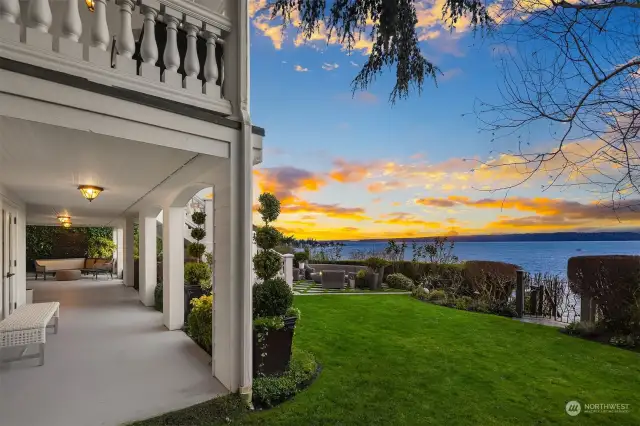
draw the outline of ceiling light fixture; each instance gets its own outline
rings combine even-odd
[[[103,191],[104,191],[104,188],[88,185],[80,185],[78,188],[81,192],[84,197],[90,202],[97,198],[99,194]]]
[[[70,216],[58,215],[57,218],[60,223],[63,223],[70,222],[71,218]]]
[[[85,0],[85,2],[89,10],[89,11],[94,12],[95,10],[95,1],[93,0]]]
[[[61,226],[64,228],[69,228],[73,225],[72,224],[70,221],[66,221],[66,222],[61,223]]]

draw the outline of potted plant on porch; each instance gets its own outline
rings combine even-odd
[[[258,210],[263,220],[265,225],[257,228],[255,235],[256,243],[259,249],[253,260],[254,270],[259,282],[254,283],[253,292],[253,368],[255,376],[279,374],[287,370],[290,362],[293,337],[298,313],[292,306],[293,298],[293,292],[284,279],[276,277],[282,266],[281,256],[272,249],[282,240],[282,234],[270,224],[277,219],[280,212],[280,203],[274,195],[267,193],[262,193],[259,198],[260,206]]]
[[[189,314],[192,309],[191,300],[202,296],[211,292],[212,285],[211,281],[212,273],[210,263],[201,261],[207,247],[201,241],[205,238],[206,234],[204,227],[206,216],[205,212],[194,212],[191,218],[196,227],[191,230],[191,237],[196,241],[188,245],[188,255],[196,260],[185,263],[184,268],[184,291],[185,295],[184,302],[184,321],[187,322]]]
[[[293,265],[302,270],[306,269],[305,268],[305,264],[307,260],[308,262],[309,256],[309,255],[307,251],[302,251],[298,252],[294,252],[294,262],[298,265]]]

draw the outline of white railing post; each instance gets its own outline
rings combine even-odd
[[[82,33],[82,24],[79,13],[78,6],[78,0],[66,0],[66,5],[65,12],[62,23],[62,31],[63,37],[74,42],[78,41]]]
[[[224,99],[225,93],[225,74],[224,53],[220,58],[220,67],[219,65],[220,73],[220,97]],[[219,38],[217,42],[222,48],[223,42],[223,40]]]
[[[159,70],[155,65],[158,58],[158,50],[155,35],[155,22],[158,14],[159,4],[150,0],[143,0],[142,12],[144,15],[144,33],[140,51],[143,62],[140,67],[140,75],[146,78],[157,80],[159,76]]]
[[[293,265],[294,255],[292,254],[285,254],[283,257],[284,266],[284,270],[285,280],[290,287],[291,288],[293,288]]]
[[[194,20],[187,16],[185,18],[184,26],[187,33],[187,47],[184,64],[186,76],[183,83],[183,87],[195,93],[202,94],[202,82],[197,78],[200,71],[200,65],[197,53],[197,38],[199,27],[202,23]]]
[[[179,21],[179,16],[181,19],[181,14],[166,8],[164,15],[164,21],[166,25],[166,43],[163,56],[163,59],[165,67],[161,80],[173,87],[177,88],[182,87],[182,77],[177,72],[180,65],[180,57],[177,44],[177,29]]]
[[[91,33],[91,46],[106,52],[109,43],[109,31],[107,23],[106,10],[106,0],[94,0],[94,7],[95,9],[93,13],[94,17],[94,21]]]
[[[216,45],[217,35],[207,31],[206,33],[205,31],[207,48],[207,54],[204,66],[204,74],[205,80],[204,89],[204,93],[210,96],[220,97],[220,88],[217,84],[218,74],[218,70],[216,58]]]
[[[68,56],[72,56],[82,60],[83,48],[82,44],[78,43],[80,37],[83,29],[78,7],[78,0],[66,0],[66,5],[62,23],[62,37],[60,37],[58,41],[57,52]]]
[[[3,21],[14,24],[20,15],[20,9],[19,0],[0,0],[0,21]]]
[[[132,19],[132,12],[135,6],[133,0],[119,0],[118,4],[120,5],[119,16],[120,14],[120,26],[117,38],[116,45],[118,55],[116,61],[116,68],[124,71],[130,74],[136,74],[136,62],[131,59],[135,51],[135,43],[133,35],[131,19]]]
[[[106,12],[106,0],[94,0],[93,24],[91,31],[91,43],[88,49],[88,55],[87,60],[104,68],[111,68],[111,56],[109,51],[110,37],[107,21]]]
[[[49,0],[30,0],[28,5],[27,14],[27,27],[25,30],[25,40],[26,44],[45,50],[52,50],[52,36],[48,33],[52,22],[52,15],[49,3]]]

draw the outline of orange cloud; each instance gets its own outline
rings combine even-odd
[[[317,191],[326,184],[325,178],[318,174],[294,167],[285,166],[281,167],[254,169],[254,175],[256,178],[256,182],[260,192],[270,192],[277,196],[281,202],[285,203],[294,198],[294,193],[298,191]]]
[[[359,207],[343,207],[338,204],[326,204],[311,202],[297,198],[282,204],[281,211],[284,214],[298,213],[323,215],[328,217],[359,221],[370,219],[366,215],[364,209]]]
[[[367,188],[369,192],[376,193],[400,189],[404,188],[406,186],[402,182],[398,181],[389,181],[387,182],[376,182],[369,184]]]
[[[349,183],[362,181],[370,175],[371,164],[361,163],[349,163],[346,161],[341,159],[337,159],[333,162],[335,167],[329,174],[330,177],[335,180],[342,183]]]
[[[442,225],[438,222],[426,221],[418,217],[413,214],[405,212],[392,212],[394,213],[385,214],[381,215],[381,219],[375,221],[375,223],[382,224],[388,224],[406,226],[416,226],[432,228],[439,229]]]

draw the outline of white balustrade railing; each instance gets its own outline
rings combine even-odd
[[[189,89],[184,93],[202,95],[204,99],[216,98],[222,99],[221,88],[224,77],[224,63],[218,51],[223,43],[222,35],[231,30],[229,21],[224,17],[185,0],[92,0],[90,21],[82,22],[79,7],[86,7],[83,0],[65,0],[64,7],[56,8],[62,16],[54,20],[49,0],[28,0],[25,23],[21,23],[21,3],[17,0],[0,0],[0,25],[7,23],[26,27],[27,35],[10,37],[0,27],[0,44],[4,38],[13,42],[19,39],[22,43],[42,49],[51,44],[50,49],[60,55],[73,56],[103,68],[114,68],[120,72],[135,75],[176,90]],[[132,13],[141,13],[143,17],[143,35],[140,44],[139,57],[135,57],[136,47],[132,25]],[[166,24],[166,44],[161,50],[156,38],[156,21]],[[197,43],[199,36],[206,44],[206,58],[203,64],[199,61]],[[187,51],[181,52],[177,45],[180,31],[185,33]],[[163,51],[162,60],[165,70],[162,76],[156,64],[159,58],[159,50]],[[115,52],[111,52],[111,36],[115,36]],[[83,40],[87,40],[90,47],[88,51],[82,48]],[[83,38],[83,30],[89,29],[90,33]],[[113,26],[117,20],[117,28],[109,28],[108,21]],[[59,28],[50,28],[54,21]],[[139,67],[133,61],[133,57],[139,61]],[[197,79],[199,75],[203,76],[202,80]],[[112,60],[106,61],[110,54]]]

